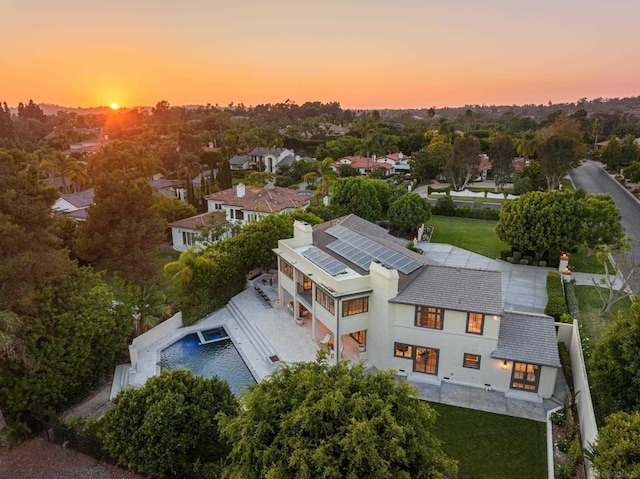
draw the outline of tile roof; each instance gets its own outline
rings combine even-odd
[[[190,217],[175,221],[169,224],[169,227],[176,227],[186,229],[196,229],[200,227],[210,227],[222,224],[226,222],[226,215],[222,212],[217,211],[213,212],[205,213]]]
[[[498,315],[502,314],[502,276],[500,272],[496,271],[478,270],[436,265],[426,266],[426,268],[394,298],[389,302],[416,305],[422,305],[454,310],[475,312]]]
[[[374,158],[355,156],[348,156],[341,159],[334,163],[334,167],[339,167],[343,164],[349,164],[352,168],[357,169],[371,169],[380,167],[387,169],[392,169],[394,166],[384,162],[377,162]],[[341,160],[348,160],[349,163],[342,163]]]
[[[245,194],[241,197],[237,197],[237,184],[235,187],[221,191],[205,196],[205,199],[219,202],[226,205],[240,207],[245,210],[249,211],[273,213],[288,209],[296,209],[304,206],[308,204],[311,198],[307,195],[303,194],[299,191],[281,187],[261,188],[245,186]]]
[[[501,320],[497,348],[490,356],[495,358],[530,363],[554,367],[560,367],[554,319],[549,316],[541,314],[505,311],[504,316]]]
[[[79,209],[89,207],[93,202],[94,194],[94,190],[95,189],[91,188],[80,192],[65,194],[60,197]]]

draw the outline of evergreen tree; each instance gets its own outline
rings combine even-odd
[[[232,187],[232,177],[230,165],[228,161],[224,160],[221,165],[220,169],[218,173],[217,180],[219,186],[221,190],[225,190]]]

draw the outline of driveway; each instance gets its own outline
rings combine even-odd
[[[627,235],[633,238],[633,251],[632,256],[635,257],[636,261],[640,261],[640,202],[627,191],[603,169],[602,163],[591,161],[584,161],[582,165],[570,172],[570,176],[575,186],[585,189],[589,193],[605,193],[610,195],[617,205],[622,217],[621,222]],[[636,277],[631,286],[636,293],[640,293],[640,277]]]

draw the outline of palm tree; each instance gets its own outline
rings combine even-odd
[[[63,193],[69,193],[69,186],[66,181],[82,177],[85,171],[85,162],[79,159],[63,153],[59,151],[53,151],[45,155],[39,166],[51,174],[59,176],[61,179]]]
[[[215,266],[212,260],[200,254],[197,254],[193,249],[189,249],[181,254],[178,260],[169,263],[164,266],[164,274],[170,277],[171,281],[183,288],[188,287],[194,275],[197,271],[206,269]]]
[[[139,289],[135,307],[136,312],[134,316],[135,320],[134,328],[136,337],[143,333],[148,329],[153,328],[161,322],[168,316],[171,309],[167,296],[163,290],[154,285],[146,285]]]
[[[534,132],[528,131],[527,132],[521,133],[519,137],[515,139],[514,144],[515,142],[516,150],[517,154],[522,157],[530,158],[536,153],[537,145],[537,140]]]
[[[339,175],[334,171],[333,166],[334,160],[330,156],[321,161],[317,160],[313,160],[312,165],[312,170],[304,176],[304,181],[308,182],[315,180],[316,178],[320,178],[321,183],[316,191],[316,195],[324,197],[330,194],[333,184]]]

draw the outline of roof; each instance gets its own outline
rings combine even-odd
[[[431,265],[426,268],[394,298],[389,302],[397,303],[428,306],[446,309],[475,312],[498,315],[502,314],[502,276],[500,272],[496,271],[479,270],[435,265]]]
[[[246,155],[236,155],[229,160],[229,164],[232,165],[243,165],[249,162],[249,157]]]
[[[62,195],[61,198],[79,209],[89,207],[93,203],[94,193],[94,189],[90,188],[79,192],[66,194]]]
[[[293,155],[287,155],[277,163],[278,168],[279,167],[281,166],[292,165],[295,160],[295,156]]]
[[[327,245],[336,241],[336,237],[328,233],[327,230],[336,225],[340,225],[353,231],[392,250],[400,253],[420,263],[422,265],[437,264],[425,256],[410,250],[406,248],[407,240],[395,237],[389,234],[388,230],[353,214],[352,214],[314,226],[313,232],[313,245],[321,249],[330,255],[346,264],[352,269],[362,275],[368,274],[368,271],[361,268],[356,264],[328,248]],[[398,271],[399,279],[399,287],[402,288],[412,281],[424,269],[421,267],[416,270],[408,274]]]
[[[352,168],[357,169],[371,169],[380,167],[387,169],[392,169],[394,166],[384,162],[376,162],[376,159],[368,157],[352,156],[347,156],[349,157],[344,157],[334,163],[334,167],[338,168],[343,164],[349,164]],[[348,160],[349,163],[342,163],[342,160]]]
[[[250,151],[249,156],[253,156],[278,155],[284,150],[280,148],[257,147]]]
[[[495,358],[529,363],[554,367],[560,367],[554,318],[541,314],[505,311],[504,316],[501,320],[497,348],[490,356]]]
[[[224,213],[219,211],[213,212],[205,213],[190,217],[175,221],[169,224],[169,227],[173,227],[185,229],[195,229],[203,227],[210,227],[222,224],[226,222],[226,217]]]
[[[379,158],[387,158],[396,161],[406,161],[411,160],[411,157],[403,154],[402,152],[396,152],[398,153],[393,153],[385,155]]]
[[[273,213],[288,209],[296,209],[307,205],[310,200],[310,196],[300,193],[299,191],[281,187],[263,188],[244,186],[245,190],[244,196],[240,197],[237,196],[238,184],[235,187],[207,195],[205,199],[222,203],[227,205],[239,207],[245,210],[251,211]]]

